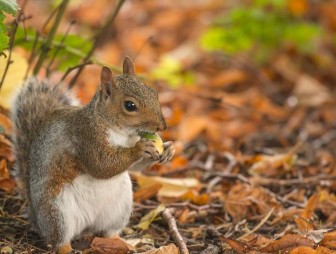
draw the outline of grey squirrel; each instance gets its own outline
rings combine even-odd
[[[164,163],[171,160],[175,150],[172,142],[164,142],[164,151],[160,155],[152,140],[141,138],[141,133],[153,133],[167,129],[160,106],[157,92],[136,77],[132,60],[126,56],[123,65],[123,74],[115,77],[109,68],[103,67],[101,71],[99,88],[88,105],[78,106],[72,95],[59,85],[53,86],[45,81],[39,82],[34,78],[27,81],[15,98],[11,114],[14,125],[13,144],[16,160],[16,165],[30,204],[30,218],[48,244],[52,245],[58,253],[68,253],[72,251],[71,240],[85,231],[109,237],[119,233],[128,222],[132,211],[132,186],[128,171],[141,170],[156,163]]]

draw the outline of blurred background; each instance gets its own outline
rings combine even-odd
[[[134,60],[137,73],[146,83],[158,89],[163,110],[169,129],[161,134],[163,140],[174,140],[177,153],[171,163],[154,167],[134,177],[136,208],[130,225],[136,225],[147,212],[161,204],[176,208],[175,214],[192,253],[200,253],[210,245],[219,246],[218,242],[238,252],[240,248],[217,235],[236,238],[242,236],[270,212],[267,222],[258,233],[241,238],[258,249],[262,242],[251,242],[253,237],[262,236],[268,240],[281,238],[285,232],[300,234],[312,230],[334,227],[336,216],[336,170],[335,166],[336,146],[336,0],[186,0],[182,1],[154,0],[99,1],[89,0],[60,1],[20,0],[21,11],[6,17],[12,63],[4,76],[7,58],[0,56],[0,77],[3,76],[0,94],[1,113],[0,118],[0,158],[5,164],[0,184],[6,217],[18,216],[17,209],[23,201],[15,201],[7,196],[14,192],[15,180],[9,175],[14,159],[10,151],[10,121],[7,115],[11,96],[24,78],[31,75],[63,82],[72,88],[84,104],[88,102],[98,86],[101,65],[109,65],[116,74],[120,73],[123,58],[128,55]],[[163,225],[152,223],[140,235],[148,232],[154,246],[167,244],[166,233],[159,228]],[[132,239],[132,233],[127,232],[124,237]],[[203,225],[199,230],[192,232],[195,226]]]

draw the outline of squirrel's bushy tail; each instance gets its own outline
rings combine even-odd
[[[62,89],[60,85],[53,86],[47,81],[39,81],[35,78],[30,78],[25,83],[16,96],[12,105],[11,116],[13,124],[13,148],[16,159],[16,163],[15,167],[17,171],[20,182],[25,191],[29,192],[28,175],[28,167],[30,148],[32,142],[40,125],[41,125],[45,116],[60,107],[75,104],[74,100],[70,94]]]

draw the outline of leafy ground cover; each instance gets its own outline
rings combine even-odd
[[[119,238],[110,239],[96,238],[91,242],[83,238],[74,243],[77,249],[87,253],[179,253],[186,253],[185,247],[192,253],[336,253],[336,85],[336,36],[335,1],[241,1],[237,3],[210,1],[185,1],[171,3],[163,1],[126,1],[114,23],[95,51],[92,61],[96,63],[109,63],[117,72],[124,55],[134,58],[137,70],[147,82],[159,90],[162,107],[169,127],[162,135],[163,140],[174,140],[177,152],[171,163],[157,166],[132,176],[134,183],[134,211],[129,225]],[[11,125],[8,115],[8,98],[15,83],[12,77],[21,74],[23,78],[29,63],[31,43],[20,41],[14,49],[14,60],[1,90],[0,131],[0,253],[50,253],[48,247],[31,228],[27,219],[26,202],[16,190],[13,166],[14,158],[10,148]],[[110,1],[86,1],[79,5],[74,3],[67,7],[60,30],[64,34],[72,20],[76,19],[71,30],[88,37],[72,40],[60,57],[71,55],[68,65],[72,64],[89,51],[89,47],[80,47],[101,24],[112,8]],[[73,89],[84,104],[90,99],[98,83],[100,66],[87,65]],[[26,26],[42,31],[51,29],[43,26],[49,4],[30,0],[25,7],[25,14],[33,17],[26,20]],[[48,66],[55,66],[64,72],[53,71],[49,76],[57,80],[61,79],[67,67],[58,57],[52,64],[43,66],[37,75],[44,77]],[[282,30],[279,36],[273,31],[277,25]],[[73,78],[73,73],[64,79],[65,84]],[[59,45],[62,41],[62,35],[53,41]],[[25,38],[19,29],[17,40]],[[177,231],[182,237],[176,236]]]

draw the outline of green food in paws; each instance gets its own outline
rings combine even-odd
[[[152,134],[153,133],[145,133],[141,134],[141,136],[142,138],[146,138],[151,140],[154,141],[154,144],[157,149],[160,155],[161,154],[162,154],[164,150],[163,143],[163,142],[160,136],[156,133]]]

